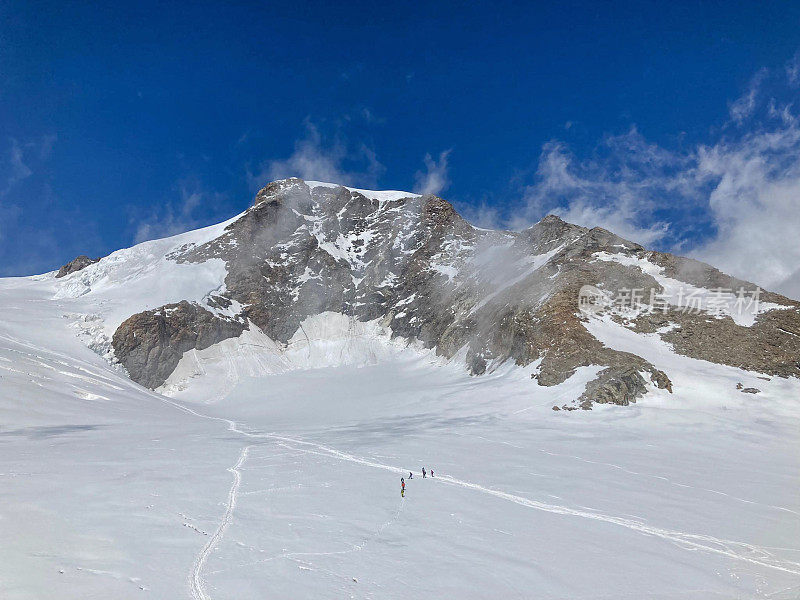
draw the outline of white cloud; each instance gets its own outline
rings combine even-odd
[[[800,51],[794,55],[792,59],[788,61],[785,68],[787,79],[790,85],[794,87],[800,84]]]
[[[30,176],[33,172],[25,163],[22,149],[16,139],[11,139],[10,161],[12,172],[11,176],[9,178],[9,185],[12,185],[17,182]]]
[[[435,160],[429,153],[424,156],[425,171],[417,171],[415,174],[415,181],[414,192],[424,194],[439,194],[449,186],[450,182],[448,175],[448,159],[452,149],[449,149],[440,153],[438,160]]]
[[[2,189],[0,189],[0,198],[6,196],[11,189],[18,183],[31,176],[33,171],[26,162],[23,148],[15,138],[9,138],[10,143],[7,157],[7,161],[3,169],[4,173],[3,178],[4,180]]]
[[[386,169],[378,160],[374,151],[363,143],[353,150],[341,136],[337,136],[331,141],[327,141],[314,123],[307,118],[304,123],[306,135],[294,143],[294,150],[290,156],[284,159],[273,159],[261,163],[256,173],[248,171],[248,179],[252,190],[256,191],[270,181],[292,177],[298,177],[305,180],[321,181],[365,188],[377,187],[377,181]]]
[[[467,221],[473,225],[481,228],[494,229],[503,229],[507,227],[507,223],[503,220],[499,210],[496,206],[492,206],[484,201],[479,204],[458,202],[454,202],[455,207],[459,214]]]
[[[660,194],[679,185],[681,180],[675,180],[664,173],[682,167],[682,159],[650,144],[634,128],[622,136],[609,136],[602,142],[603,157],[580,161],[561,142],[550,142],[543,147],[533,184],[524,189],[524,210],[511,218],[511,227],[516,228],[526,227],[548,213],[557,214],[568,221],[588,227],[600,226],[642,244],[653,244],[668,234],[669,229],[666,223],[652,217]]]
[[[35,172],[30,165],[46,161],[50,155],[57,139],[57,134],[48,134],[34,140],[21,143],[15,138],[8,138],[9,144],[7,159],[4,164],[0,164],[0,177],[3,181],[0,197],[5,196],[15,185],[28,178]]]
[[[800,299],[800,267],[794,273],[782,282],[777,290],[788,297],[796,299]]]
[[[155,210],[147,217],[136,219],[136,231],[134,235],[134,242],[138,244],[145,241],[167,237],[208,225],[195,214],[204,202],[219,205],[220,195],[206,192],[200,189],[199,183],[191,179],[185,179],[178,184],[179,197],[178,201],[167,203],[159,209]]]
[[[40,160],[44,160],[48,159],[58,138],[56,134],[45,134],[37,141],[26,144],[27,147],[32,148],[37,152]]]
[[[757,97],[760,91],[761,85],[768,74],[767,69],[761,68],[751,79],[747,92],[729,104],[729,113],[732,120],[740,125],[746,119],[753,115],[757,105]]]
[[[15,138],[8,138],[8,150],[5,156],[0,155],[0,240],[4,235],[4,230],[10,228],[13,222],[22,214],[21,201],[19,197],[20,186],[34,174],[34,169],[48,158],[57,139],[57,135],[45,135],[38,139],[21,143]]]
[[[697,176],[699,180],[714,182],[707,201],[717,230],[716,236],[693,251],[694,255],[732,274],[744,277],[771,289],[798,296],[796,287],[797,269],[800,264],[800,171],[800,129],[796,120],[781,127],[759,130],[735,142],[722,142],[710,147],[701,147],[697,153]]]
[[[728,273],[800,299],[800,152],[800,118],[792,104],[781,105],[767,90],[796,84],[797,56],[781,72],[759,71],[742,97],[730,104],[730,116],[736,127],[727,127],[714,143],[673,151],[648,142],[634,129],[623,135],[606,137],[589,159],[579,160],[559,141],[544,145],[533,184],[525,188],[523,210],[510,221],[518,229],[552,212],[583,226],[602,226],[633,241],[691,255]]]

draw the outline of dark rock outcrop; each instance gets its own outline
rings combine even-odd
[[[99,261],[101,258],[92,259],[85,255],[80,255],[61,267],[55,276],[56,278],[60,278],[77,271],[81,270],[90,265]]]
[[[122,323],[114,334],[112,342],[116,357],[126,369],[133,380],[149,388],[155,388],[163,384],[176,367],[184,352],[193,349],[201,350],[225,339],[240,335],[246,327],[238,321],[222,319],[198,305],[183,301],[176,304],[167,305],[155,310],[135,314]]]
[[[621,369],[607,368],[600,372],[598,378],[589,383],[585,391],[579,400],[579,405],[585,409],[590,409],[593,403],[606,404],[627,405],[634,402],[647,392],[646,381],[635,368],[629,367]]]
[[[634,402],[647,393],[647,383],[639,370],[633,366],[608,367],[599,373],[597,378],[588,384],[585,391],[578,400],[578,405],[584,409],[591,409],[592,404],[613,404],[626,406]],[[650,375],[650,379],[658,388],[665,389],[671,392],[672,384],[665,373],[654,368],[646,362]]]

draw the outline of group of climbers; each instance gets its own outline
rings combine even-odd
[[[406,486],[405,479],[401,476],[401,497],[404,497],[405,490]],[[427,471],[423,466],[422,470],[422,474],[423,478],[427,478]],[[413,479],[413,472],[410,471],[409,473],[408,480]],[[434,476],[434,472],[432,468],[430,471],[430,477],[433,478]]]

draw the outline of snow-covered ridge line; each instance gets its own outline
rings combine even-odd
[[[355,188],[333,183],[314,181],[304,181],[311,189],[320,188],[328,188],[333,189],[341,187],[360,194],[370,199],[376,200],[382,203],[389,202],[406,198],[414,198],[421,197],[421,194],[397,190],[370,190]]]

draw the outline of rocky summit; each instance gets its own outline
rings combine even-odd
[[[654,387],[672,392],[671,376],[634,351],[614,350],[593,334],[595,324],[611,321],[634,336],[655,336],[684,356],[756,372],[764,376],[800,377],[800,303],[729,276],[708,265],[669,254],[651,251],[600,228],[587,229],[550,215],[528,229],[519,232],[487,230],[472,226],[443,198],[400,192],[375,192],[295,179],[272,182],[257,193],[253,205],[209,239],[183,243],[170,249],[163,259],[179,265],[223,261],[224,280],[201,300],[183,299],[127,316],[116,329],[111,340],[112,354],[133,380],[153,390],[165,383],[183,356],[256,329],[280,346],[288,343],[307,318],[327,312],[339,313],[355,321],[378,321],[395,336],[426,347],[445,359],[460,361],[476,377],[509,363],[531,369],[531,377],[541,386],[559,385],[583,367],[598,367],[581,397],[569,399],[556,409],[590,408],[595,403],[631,404]],[[67,280],[116,257],[112,255],[96,263],[82,256],[62,268],[57,275]]]

